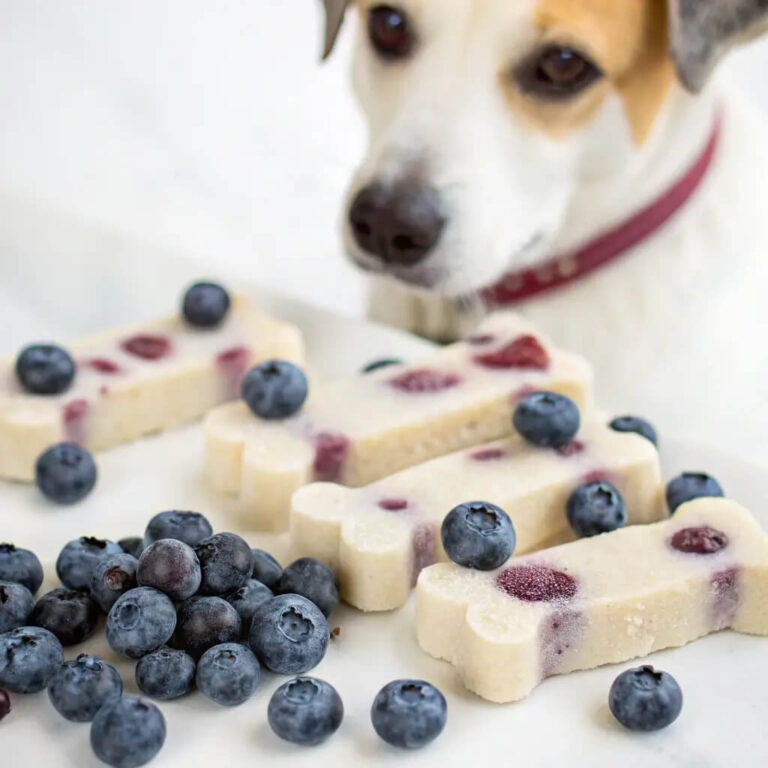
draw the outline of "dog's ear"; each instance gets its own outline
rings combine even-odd
[[[326,21],[323,52],[322,56],[323,60],[327,59],[332,51],[341,28],[346,10],[351,0],[323,0],[326,17]]]
[[[712,70],[723,55],[734,45],[750,40],[768,29],[768,0],[667,0],[669,8],[669,23],[671,51],[680,79],[685,88],[692,92],[698,92],[703,88]]]

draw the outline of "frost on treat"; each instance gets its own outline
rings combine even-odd
[[[298,490],[293,498],[290,530],[293,548],[298,554],[320,558],[337,570],[342,598],[362,610],[389,610],[404,604],[421,567],[447,558],[440,544],[440,527],[444,518],[457,504],[478,499],[498,505],[511,516],[517,538],[516,551],[519,555],[572,537],[566,511],[569,497],[577,487],[597,476],[609,482],[622,494],[631,524],[655,522],[664,516],[663,494],[657,450],[650,442],[636,434],[615,432],[601,420],[588,419],[578,434],[583,450],[571,453],[535,446],[516,436],[441,457],[390,476],[362,488],[350,489],[335,484],[315,483]]]
[[[198,315],[207,307],[208,325],[194,324],[182,314],[107,332],[68,345],[67,349],[51,344],[35,344],[24,348],[17,358],[0,361],[0,477],[28,481],[32,480],[36,458],[48,447],[59,442],[77,442],[92,450],[100,450],[198,418],[213,407],[239,396],[241,378],[253,364],[275,356],[301,363],[303,355],[301,337],[295,328],[269,317],[244,297],[234,297],[225,314],[221,308],[197,305]],[[210,324],[218,311],[219,323]]]
[[[505,311],[486,319],[475,337],[435,351],[429,358],[408,365],[396,364],[310,388],[309,397],[298,414],[280,421],[257,418],[242,401],[213,410],[206,419],[207,471],[216,489],[238,496],[240,505],[257,527],[283,529],[287,524],[291,493],[312,481],[336,482],[354,488],[444,454],[501,437],[512,432],[511,413],[519,397],[534,390],[545,389],[566,394],[582,407],[590,402],[591,374],[588,364],[579,357],[555,348],[525,320]]]
[[[666,648],[680,646],[714,631],[729,628],[749,634],[768,635],[768,536],[745,508],[724,498],[705,498],[684,504],[671,519],[651,525],[630,527],[511,560],[493,572],[470,571],[446,562],[424,569],[418,581],[416,615],[418,641],[425,652],[453,663],[467,688],[491,701],[506,702],[523,698],[547,676],[621,662]]]

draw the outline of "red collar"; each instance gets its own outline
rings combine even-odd
[[[572,252],[549,260],[535,267],[507,274],[496,284],[485,291],[484,295],[489,304],[504,306],[524,301],[534,296],[558,289],[583,277],[614,260],[658,230],[684,206],[701,184],[711,166],[719,141],[721,130],[721,120],[719,115],[715,120],[708,140],[703,150],[683,176],[651,203],[623,222]]]

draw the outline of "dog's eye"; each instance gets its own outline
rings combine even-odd
[[[585,55],[570,47],[550,46],[532,56],[516,70],[515,77],[522,92],[554,100],[566,99],[582,91],[602,76],[600,69]]]
[[[368,31],[369,37],[374,48],[380,56],[389,59],[401,58],[406,56],[412,51],[413,37],[405,12],[391,6],[381,5],[372,8],[369,14]]]

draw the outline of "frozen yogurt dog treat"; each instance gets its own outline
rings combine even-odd
[[[40,378],[40,358],[30,361],[28,351],[21,355],[26,360],[12,359],[0,361],[0,477],[26,481],[33,480],[35,460],[50,445],[64,441],[80,443],[91,450],[106,449],[148,433],[163,430],[199,417],[215,406],[239,396],[240,379],[254,363],[277,356],[299,362],[303,359],[302,337],[294,327],[271,318],[244,297],[235,297],[217,326],[195,325],[182,314],[104,333],[67,345],[66,351],[58,349],[61,376]],[[50,347],[40,346],[32,349],[49,358],[42,362],[50,366]]]
[[[257,526],[281,529],[287,525],[291,493],[311,481],[330,481],[357,487],[443,454],[510,434],[513,402],[532,389],[547,389],[567,394],[582,407],[588,403],[592,376],[585,360],[555,348],[525,321],[511,313],[500,313],[486,320],[472,338],[436,351],[428,358],[410,365],[396,365],[311,387],[309,397],[299,414],[281,421],[266,421],[254,416],[243,402],[229,404],[211,412],[206,419],[207,471],[216,489],[239,496],[240,504]]]
[[[663,492],[657,451],[652,443],[636,434],[615,432],[602,419],[585,422],[575,440],[557,449],[537,447],[517,435],[444,456],[399,472],[362,488],[352,489],[329,483],[313,483],[294,493],[290,525],[292,544],[296,553],[324,560],[337,571],[342,599],[363,610],[389,610],[404,604],[421,569],[437,560],[447,560],[440,541],[440,523],[457,504],[480,499],[500,506],[512,518],[517,538],[516,552],[520,554],[572,538],[565,510],[569,495],[582,483],[604,480],[611,483],[622,495],[632,524],[655,522],[664,516]]]
[[[768,536],[745,508],[724,498],[705,498],[684,504],[670,520],[646,526],[633,526],[522,557],[513,557],[500,569],[489,572],[471,571],[446,562],[422,570],[417,589],[416,619],[418,640],[424,651],[453,663],[467,688],[491,701],[506,702],[523,698],[547,676],[629,660],[664,648],[680,646],[724,627],[751,634],[768,635]]]

